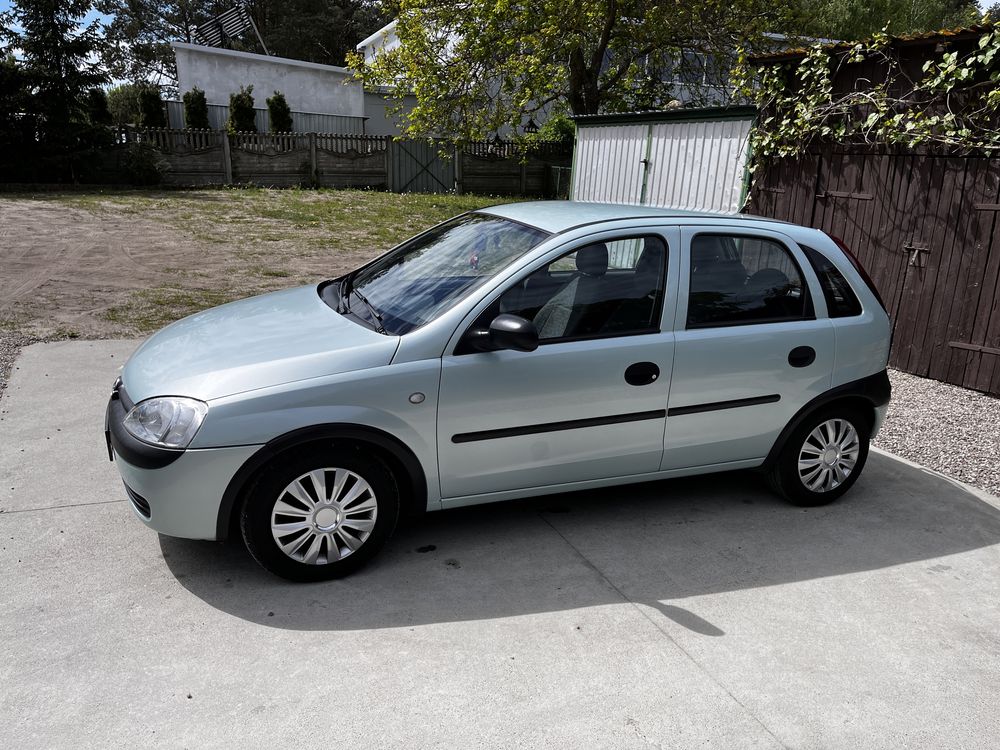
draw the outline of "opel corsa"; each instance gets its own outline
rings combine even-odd
[[[532,202],[476,210],[438,225],[341,278],[227,304],[178,321],[152,336],[127,360],[108,405],[106,435],[132,505],[142,522],[165,535],[210,540],[241,532],[250,553],[266,569],[293,580],[318,580],[349,574],[375,555],[405,515],[493,501],[727,470],[761,468],[775,491],[795,505],[816,506],[840,497],[857,481],[889,402],[890,322],[873,284],[842,243],[821,231],[759,218],[572,202]]]

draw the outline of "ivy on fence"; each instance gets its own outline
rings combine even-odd
[[[937,56],[923,64],[920,76],[910,77],[891,38],[884,31],[871,39],[848,47],[813,45],[796,65],[760,62],[741,53],[733,78],[740,94],[757,105],[761,114],[751,140],[753,173],[769,158],[798,156],[813,142],[899,146],[911,148],[940,146],[956,152],[1000,152],[1000,28],[988,27],[977,43],[961,52],[942,44]],[[834,86],[843,77],[845,67],[865,63],[865,71],[880,71],[878,79],[859,78],[852,87]]]

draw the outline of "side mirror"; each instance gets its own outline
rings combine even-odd
[[[519,316],[508,314],[500,314],[492,321],[489,328],[489,338],[494,347],[498,349],[508,349],[527,352],[536,350],[540,342],[538,332],[533,322]]]

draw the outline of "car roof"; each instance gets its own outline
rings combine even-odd
[[[552,233],[560,233],[582,225],[631,219],[662,218],[666,219],[681,218],[687,219],[696,218],[755,220],[786,224],[787,222],[744,214],[713,212],[704,212],[636,205],[570,201],[532,201],[498,205],[479,209],[478,212],[510,219]]]

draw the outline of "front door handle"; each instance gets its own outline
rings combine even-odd
[[[624,376],[625,380],[629,385],[636,386],[640,386],[650,384],[654,382],[658,379],[660,372],[659,368],[654,362],[639,362],[631,365],[626,369]]]
[[[790,351],[788,357],[788,363],[793,367],[799,368],[806,367],[814,362],[816,358],[816,352],[811,346],[799,346]]]

